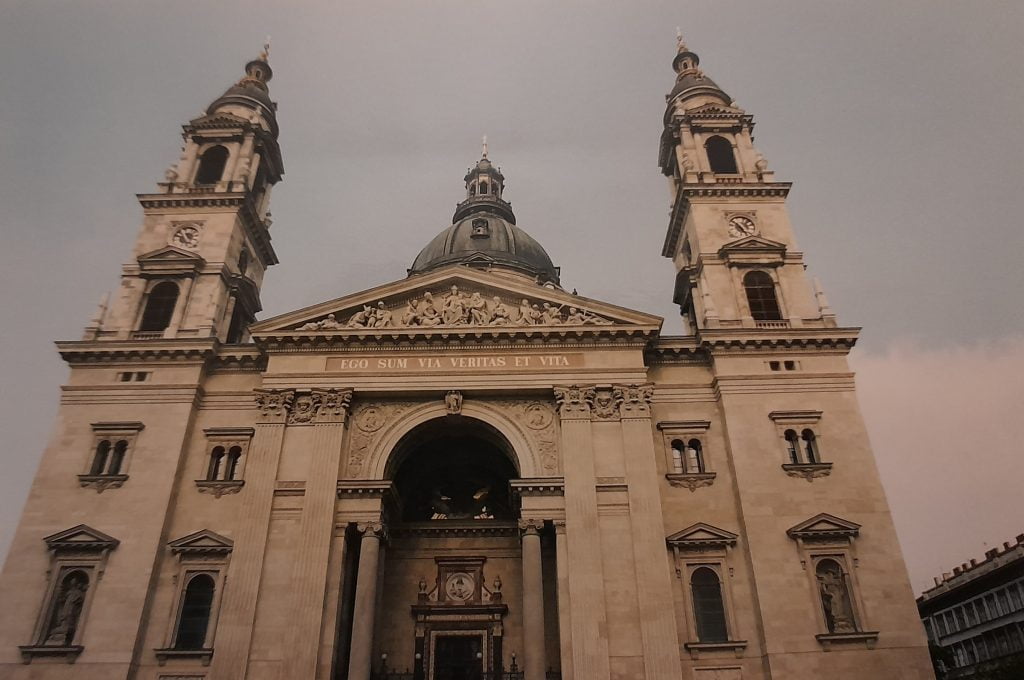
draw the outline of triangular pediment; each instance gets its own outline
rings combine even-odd
[[[735,545],[738,535],[723,529],[704,523],[696,523],[670,536],[666,539],[669,545],[678,548],[696,548],[723,547]]]
[[[858,536],[861,525],[826,513],[821,513],[794,526],[787,531],[788,536],[795,538],[815,539],[849,537]]]
[[[167,543],[169,547],[174,554],[189,554],[193,555],[214,554],[225,554],[231,552],[233,545],[233,541],[212,531],[204,529]]]
[[[100,552],[113,549],[119,544],[118,540],[102,532],[83,524],[76,526],[43,538],[49,549],[57,552],[72,551],[81,552],[85,551],[94,552]]]
[[[786,245],[760,236],[747,236],[722,246],[721,252],[737,251],[748,252],[784,252],[786,249]]]
[[[203,262],[203,258],[193,252],[179,248],[175,246],[168,245],[162,248],[140,255],[137,259],[139,263],[159,261],[183,262],[187,261],[192,262]]]
[[[476,332],[496,334],[529,331],[558,333],[574,331],[579,333],[626,329],[639,333],[655,333],[660,329],[662,318],[569,293],[558,288],[543,286],[519,276],[476,269],[461,265],[452,265],[272,318],[251,326],[250,331],[255,339],[286,335],[333,336],[358,335],[379,337]]]

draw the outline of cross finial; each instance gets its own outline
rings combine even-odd
[[[260,57],[263,61],[267,61],[269,57],[271,38],[269,35],[267,35],[263,46],[263,50],[260,55]]]
[[[482,158],[486,159],[488,156],[488,146],[487,137],[485,134],[482,139]]]
[[[679,52],[687,51],[687,47],[684,40],[682,33],[681,28],[677,26],[676,31],[677,48]]]

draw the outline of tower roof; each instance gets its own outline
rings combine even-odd
[[[279,131],[276,116],[277,104],[271,100],[267,83],[273,77],[273,71],[269,64],[269,42],[259,56],[245,65],[245,75],[235,84],[230,87],[207,107],[206,114],[212,114],[221,107],[239,105],[259,112],[266,121],[272,134],[276,137]]]
[[[701,95],[708,95],[721,99],[725,104],[729,104],[732,100],[713,80],[707,77],[699,67],[700,60],[697,54],[689,50],[684,41],[681,32],[677,30],[677,53],[672,62],[673,68],[677,74],[676,83],[667,98],[670,107],[679,99],[687,99]]]
[[[516,224],[516,220],[510,203],[502,198],[504,190],[504,175],[489,161],[485,137],[482,158],[465,174],[467,197],[456,207],[452,225],[433,238],[415,259],[409,271],[410,275],[452,264],[457,264],[485,268],[504,268],[531,276],[546,282],[559,283],[559,270],[553,263],[543,247]]]

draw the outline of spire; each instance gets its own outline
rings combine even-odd
[[[712,95],[727,104],[731,104],[731,98],[725,93],[709,78],[704,73],[700,66],[700,59],[698,55],[689,49],[683,37],[681,29],[677,27],[676,35],[677,51],[672,63],[673,69],[677,73],[675,86],[668,96],[670,109],[677,98],[685,99],[700,95]]]
[[[488,146],[487,137],[485,134],[482,139],[482,159],[487,159],[488,155]]]
[[[268,36],[259,55],[245,65],[245,75],[206,108],[206,113],[211,114],[221,107],[236,109],[235,114],[248,118],[255,113],[266,121],[272,134],[276,137],[278,130],[276,118],[277,105],[270,99],[268,83],[273,78],[273,71],[269,63],[270,38]],[[237,107],[241,107],[252,112],[237,112]]]
[[[680,53],[688,51],[683,36],[681,29],[678,25],[676,28],[677,52]]]
[[[464,178],[466,194],[464,199],[458,206],[456,213],[456,220],[467,214],[481,210],[492,210],[497,211],[511,223],[515,225],[515,219],[509,203],[503,199],[504,187],[504,177],[499,169],[493,165],[488,157],[489,149],[486,134],[482,139],[481,146],[482,156],[475,166],[469,169]]]

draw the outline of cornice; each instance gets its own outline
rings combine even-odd
[[[656,338],[645,348],[645,364],[650,365],[681,364],[711,365],[711,358],[706,349],[699,344],[696,336],[669,336]]]
[[[853,348],[859,335],[860,327],[813,328],[808,326],[799,328],[773,329],[740,328],[732,329],[702,329],[696,337],[702,348],[713,355],[725,355],[735,352],[747,353],[753,350],[776,351],[781,349],[798,350],[829,351],[847,353]]]
[[[485,347],[513,347],[519,349],[530,347],[590,348],[600,346],[643,348],[657,335],[657,327],[635,326],[599,326],[564,329],[557,327],[494,327],[437,329],[379,329],[367,330],[341,329],[329,331],[301,331],[293,330],[256,333],[252,337],[260,348],[270,353],[337,351],[412,351],[424,348],[452,350],[467,350]]]
[[[212,338],[182,339],[116,340],[90,341],[62,341],[55,343],[62,358],[70,364],[83,364],[128,361],[158,361],[162,362],[193,361],[202,362],[213,356],[217,347],[217,340]]]

